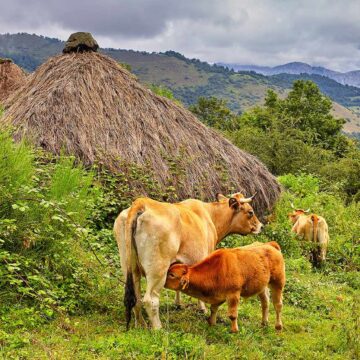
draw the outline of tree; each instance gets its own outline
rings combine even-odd
[[[204,123],[209,126],[222,130],[233,130],[237,128],[237,117],[227,106],[227,102],[228,101],[214,97],[205,98],[207,97],[199,97],[199,98],[196,104],[190,106],[189,109],[191,111]]]
[[[350,146],[349,139],[341,133],[342,127],[345,122],[345,119],[337,119],[331,114],[332,104],[331,100],[322,94],[316,84],[310,81],[300,80],[295,81],[291,90],[285,99],[281,99],[273,90],[269,90],[266,96],[264,107],[256,107],[243,115],[240,120],[240,124],[255,126],[269,132],[276,131],[290,135],[294,138],[299,139],[308,145],[330,150],[340,156],[344,156]]]
[[[341,133],[342,127],[345,122],[345,119],[337,119],[331,114],[332,104],[331,100],[322,94],[317,85],[311,81],[298,80],[293,83],[293,88],[285,99],[279,99],[273,91],[268,92],[265,102],[265,109],[277,117],[278,121],[279,130],[282,131],[289,128],[300,130],[303,136],[303,141],[311,145],[318,146],[323,148],[338,151],[337,146],[343,150],[346,145],[346,139]]]
[[[332,104],[330,99],[324,96],[316,85],[310,81],[299,80],[294,82],[293,87],[286,98],[282,99],[273,91],[269,90],[266,97],[264,106],[258,106],[244,113],[237,121],[238,129],[234,131],[226,131],[225,134],[232,140],[234,144],[256,156],[267,165],[270,171],[276,175],[303,172],[317,174],[322,178],[324,187],[346,193],[349,197],[360,198],[360,184],[359,180],[360,162],[360,152],[355,140],[349,138],[341,132],[344,120],[335,118],[331,113]]]

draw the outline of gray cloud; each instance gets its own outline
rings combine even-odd
[[[71,32],[83,30],[92,32],[102,46],[152,51],[176,50],[190,57],[196,57],[211,62],[220,61],[269,65],[274,65],[291,61],[303,61],[316,65],[322,65],[338,70],[352,70],[360,67],[360,1],[356,0],[337,1],[333,0],[303,1],[283,0],[129,0],[64,0],[60,1],[50,0],[11,0],[0,0],[0,32],[28,32],[66,39]]]

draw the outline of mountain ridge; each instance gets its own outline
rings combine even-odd
[[[340,72],[336,71],[320,66],[313,66],[303,62],[290,62],[285,64],[279,65],[272,67],[268,66],[250,65],[244,65],[233,63],[218,63],[219,65],[227,67],[236,71],[253,71],[260,74],[268,76],[282,74],[282,73],[298,75],[305,73],[308,74],[313,74],[328,77],[338,82],[343,85],[348,85],[358,87],[360,87],[360,70],[354,70],[346,72]]]
[[[175,51],[169,51],[162,53],[106,48],[99,51],[122,63],[130,64],[133,72],[143,84],[165,86],[173,92],[175,97],[183,102],[187,106],[195,103],[200,96],[213,96],[224,99],[228,102],[229,107],[235,112],[240,113],[255,105],[263,103],[267,90],[272,89],[282,96],[286,96],[294,80],[303,79],[314,81],[322,91],[340,106],[335,106],[335,114],[341,109],[338,116],[346,118],[347,122],[344,128],[347,132],[360,132],[360,88],[342,85],[330,78],[314,74],[282,74],[267,76],[253,72],[245,71],[236,72],[216,64],[212,65],[197,59],[190,59]],[[0,57],[9,57],[18,65],[30,71],[34,70],[51,56],[61,53],[65,42],[60,40],[33,34],[20,33],[0,35]]]

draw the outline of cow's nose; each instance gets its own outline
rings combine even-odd
[[[255,234],[259,234],[261,232],[263,225],[263,224],[259,222],[257,225],[252,227],[252,233]]]

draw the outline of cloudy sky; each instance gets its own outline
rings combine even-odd
[[[91,31],[101,47],[109,47],[150,51],[176,50],[188,57],[193,57],[210,62],[229,62],[242,64],[275,65],[293,61],[302,61],[315,65],[322,65],[336,70],[345,71],[360,69],[360,0],[184,0],[15,0],[0,0],[0,33],[30,32],[66,40],[70,33],[76,31]]]

